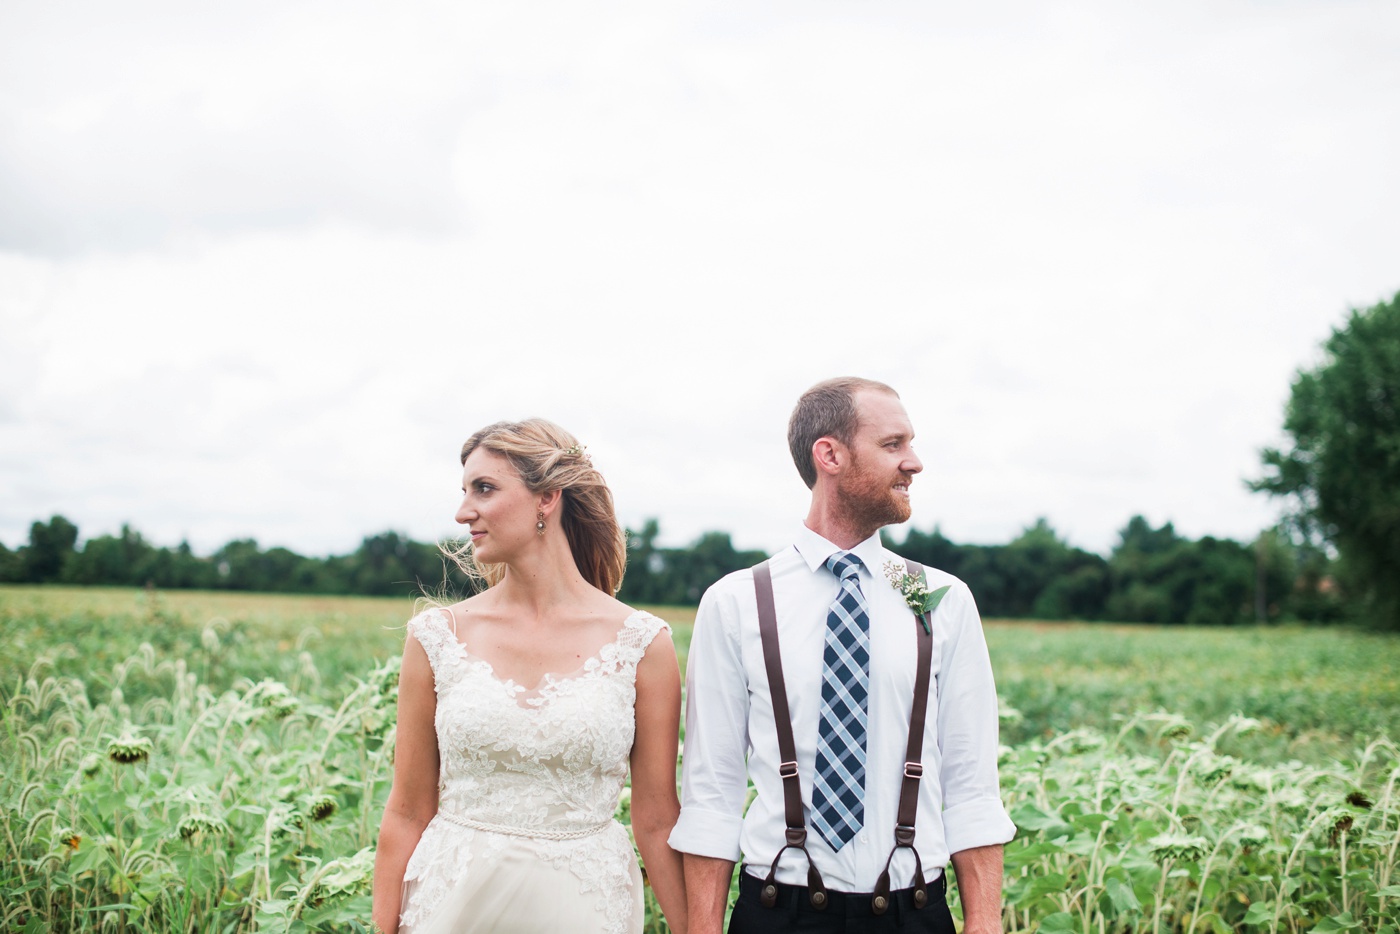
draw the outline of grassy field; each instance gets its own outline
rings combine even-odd
[[[0,931],[351,931],[363,929],[376,823],[388,785],[397,666],[410,600],[0,586]],[[1199,628],[987,622],[1002,704],[1002,793],[1021,831],[1007,850],[1007,930],[1082,931],[1393,931],[1400,916],[1400,749],[1400,640],[1341,630]],[[652,608],[672,624],[683,657],[694,611]]]

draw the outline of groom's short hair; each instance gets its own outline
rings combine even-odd
[[[898,398],[898,393],[888,385],[877,381],[856,377],[840,377],[819,382],[801,395],[791,415],[788,430],[788,443],[797,470],[809,489],[814,488],[817,474],[812,455],[813,444],[822,437],[833,437],[849,447],[858,426],[858,413],[855,401],[855,394],[862,390],[886,392]]]

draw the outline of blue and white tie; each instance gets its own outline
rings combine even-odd
[[[869,613],[857,574],[862,561],[849,552],[836,552],[825,563],[840,580],[840,590],[828,613],[824,656],[822,698],[813,795],[812,825],[834,851],[838,851],[863,827],[869,683]]]

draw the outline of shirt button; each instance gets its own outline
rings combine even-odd
[[[866,834],[862,833],[859,837],[860,842],[864,843],[868,842],[868,838]]]

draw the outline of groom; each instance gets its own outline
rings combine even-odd
[[[690,934],[720,933],[735,860],[744,859],[730,932],[849,931],[954,932],[945,900],[943,870],[952,856],[967,934],[1001,931],[1002,847],[1016,832],[1000,801],[997,771],[997,702],[987,650],[973,598],[962,581],[930,567],[923,582],[937,608],[920,617],[888,576],[920,571],[881,546],[880,528],[910,519],[909,484],[923,466],[911,447],[914,431],[896,392],[882,383],[852,377],[823,381],[803,394],[791,416],[788,438],[798,471],[812,492],[810,511],[790,546],[755,568],[730,574],[709,588],[700,603],[687,663],[687,704],[681,815],[668,842],[684,855]],[[749,779],[757,797],[744,813]]]

